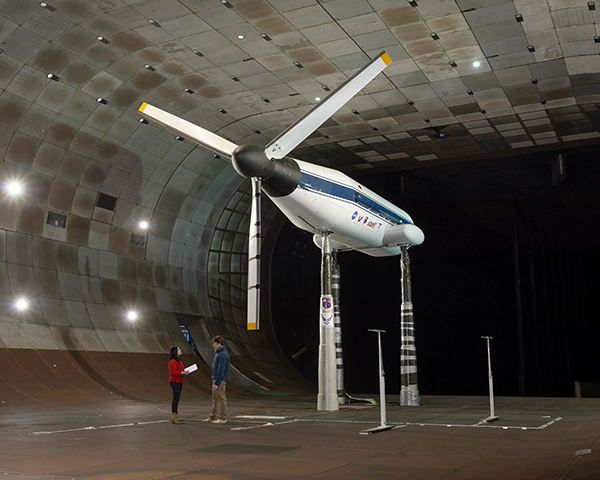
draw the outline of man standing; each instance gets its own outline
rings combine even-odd
[[[210,417],[204,420],[204,422],[219,424],[227,424],[227,411],[226,388],[230,365],[230,356],[224,344],[225,340],[222,336],[218,335],[212,338],[215,355],[212,368],[212,411]]]

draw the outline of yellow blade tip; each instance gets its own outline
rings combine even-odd
[[[145,109],[148,105],[149,104],[145,102],[140,106],[139,111],[140,112],[144,112]]]
[[[256,323],[248,323],[247,326],[247,330],[257,330],[256,325]]]
[[[390,57],[387,53],[388,52],[384,52],[381,57],[383,61],[384,61],[386,65],[388,65],[393,62],[392,61]]]

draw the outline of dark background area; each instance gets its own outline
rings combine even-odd
[[[600,254],[600,155],[594,147],[569,150],[561,170],[555,153],[443,165],[362,178],[360,182],[408,212],[425,233],[425,244],[410,249],[420,394],[485,395],[488,389],[486,346],[481,335],[493,335],[491,356],[496,395],[574,396],[573,381],[600,382],[600,350],[597,345],[600,328]],[[376,258],[355,252],[341,252],[338,258],[341,270],[341,301],[346,390],[350,393],[378,393],[377,343],[375,334],[367,332],[370,327],[388,330],[382,337],[388,394],[399,393],[400,315],[400,280],[399,257]],[[294,367],[310,382],[316,385],[318,352],[318,300],[320,293],[320,252],[309,235],[286,222],[276,243],[271,278],[273,323],[280,346]],[[292,359],[292,355],[306,346],[308,351]]]

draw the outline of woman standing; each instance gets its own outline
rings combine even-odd
[[[189,372],[185,371],[183,363],[181,362],[179,358],[182,353],[181,348],[175,346],[170,349],[169,366],[170,377],[169,381],[173,392],[171,422],[175,424],[180,424],[181,422],[178,418],[178,405],[181,395],[183,380],[183,376],[189,374]]]

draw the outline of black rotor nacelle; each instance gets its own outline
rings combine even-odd
[[[237,172],[242,176],[246,178],[262,178],[262,190],[272,197],[281,197],[291,194],[298,186],[300,182],[301,174],[300,168],[295,160],[285,157],[281,159],[270,160],[260,147],[252,145],[241,145],[234,150],[232,157],[232,164]]]

